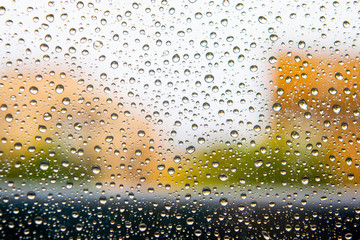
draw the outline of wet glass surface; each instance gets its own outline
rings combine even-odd
[[[334,2],[199,1],[154,1],[138,2],[98,1],[5,1],[0,3],[0,65],[0,237],[6,239],[359,239],[360,207],[358,196],[359,166],[359,91],[358,2]]]

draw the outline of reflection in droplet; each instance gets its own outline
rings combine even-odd
[[[332,108],[333,112],[337,114],[340,113],[341,109],[341,106],[337,104],[335,104]]]
[[[27,198],[31,200],[35,199],[36,196],[35,192],[31,191],[30,190],[27,194]]]
[[[281,104],[279,103],[275,103],[272,108],[273,108],[273,110],[277,112],[281,110],[282,108]]]
[[[204,78],[205,82],[210,83],[214,81],[214,76],[210,74],[207,75],[206,74]]]
[[[46,170],[50,169],[49,168],[49,163],[46,161],[42,161],[40,164],[40,169],[45,171]]]
[[[212,194],[211,193],[211,189],[208,187],[204,187],[202,190],[202,194],[205,196]]]

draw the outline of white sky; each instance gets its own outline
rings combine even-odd
[[[221,2],[198,1],[194,3],[186,1],[170,1],[164,5],[159,1],[142,3],[138,3],[138,8],[130,1],[94,1],[92,6],[85,0],[83,8],[77,9],[77,1],[54,1],[55,5],[49,8],[48,1],[22,1],[1,1],[7,12],[0,14],[1,33],[0,50],[2,67],[8,61],[29,57],[24,61],[29,69],[36,68],[35,59],[41,59],[40,66],[48,69],[57,64],[66,70],[75,69],[75,76],[82,77],[102,90],[104,86],[109,86],[115,98],[124,97],[129,106],[131,102],[141,104],[148,114],[158,110],[161,115],[152,118],[155,124],[161,118],[164,123],[160,127],[167,133],[175,129],[178,133],[174,138],[175,142],[188,140],[184,147],[196,143],[197,137],[204,137],[208,140],[231,139],[229,132],[233,129],[240,131],[240,137],[252,135],[252,127],[258,123],[260,113],[266,117],[269,113],[266,106],[268,94],[264,89],[268,83],[268,58],[279,49],[297,49],[297,43],[302,39],[310,47],[317,49],[334,46],[335,40],[340,40],[342,44],[338,48],[345,50],[357,51],[358,47],[352,48],[358,38],[359,8],[356,4],[340,1],[339,7],[331,2],[295,1],[290,4],[286,1],[259,1],[247,2],[236,9],[237,1]],[[204,76],[211,73],[215,78],[211,83],[204,82]],[[76,53],[70,53],[70,58],[64,56],[72,46],[76,49]],[[45,42],[50,48],[44,53],[39,46]],[[239,126],[238,121],[252,121],[252,125]],[[180,62],[172,63],[172,57],[177,53],[180,57]],[[119,67],[113,70],[110,66],[112,61],[118,61]],[[104,44],[101,48],[94,49],[94,44],[98,40]],[[271,34],[277,34],[279,38],[274,42],[269,39]],[[54,14],[54,21],[50,22],[45,18],[49,14]],[[255,73],[249,70],[251,65],[257,65],[258,69]],[[43,60],[43,54],[48,54],[51,59],[47,62]],[[52,35],[52,40],[48,42],[44,41],[47,34]],[[205,55],[210,52],[215,55],[210,61]],[[237,59],[242,53],[246,59],[239,63]],[[139,98],[127,96],[129,92],[138,94]],[[261,15],[267,19],[263,24],[258,21]],[[107,79],[100,80],[101,73],[107,73]],[[135,84],[128,83],[131,76],[137,80]],[[113,41],[114,33],[119,35],[119,41]],[[233,52],[235,45],[241,49],[237,54]],[[218,116],[218,110],[224,110],[225,116]],[[69,14],[65,20],[60,19],[63,13]],[[343,22],[348,21],[351,25],[345,29]],[[55,52],[56,46],[61,46],[62,52]],[[234,60],[234,66],[228,66],[228,60]],[[183,96],[189,98],[188,104],[182,101]],[[205,103],[211,104],[209,109],[202,108]],[[101,55],[107,56],[104,61],[98,61]],[[199,45],[203,40],[207,40],[207,46]],[[154,83],[158,79],[162,81],[160,87]],[[181,121],[181,126],[174,126],[175,121]],[[198,125],[197,131],[190,128],[194,124]],[[150,48],[144,52],[143,46],[147,44]],[[234,37],[232,42],[225,40],[230,36]],[[245,83],[245,88],[239,88],[239,83]],[[226,123],[227,119],[233,119],[233,124]],[[31,49],[31,55],[25,53],[27,48]],[[218,92],[211,91],[215,86],[219,88]],[[224,133],[213,133],[222,128]],[[23,38],[25,42],[19,44],[19,38]],[[255,97],[258,92],[262,93],[262,97]],[[249,111],[250,106],[254,106],[254,112]],[[234,114],[234,109],[239,109],[239,114]],[[158,40],[162,41],[161,47],[157,45]],[[75,29],[76,33],[70,34],[71,29]],[[84,50],[88,50],[88,55],[83,55]],[[199,54],[200,58],[196,59],[194,54]],[[195,86],[198,80],[202,86]],[[246,103],[242,104],[240,99],[245,99]],[[121,78],[125,80],[124,84],[120,83]],[[232,105],[227,104],[229,100],[233,101]],[[164,105],[164,101],[168,101],[169,105]],[[222,20],[227,19],[227,26]],[[283,41],[286,47],[280,46]]]

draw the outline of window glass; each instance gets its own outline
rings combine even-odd
[[[360,207],[358,196],[360,142],[359,127],[359,37],[359,3],[355,1],[205,1],[199,0],[157,1],[13,1],[7,0],[0,3],[0,210],[0,237],[6,239],[359,239]]]

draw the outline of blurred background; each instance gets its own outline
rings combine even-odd
[[[0,103],[0,197],[4,203],[23,209],[19,202],[31,200],[45,201],[55,198],[88,199],[87,204],[107,204],[123,194],[132,200],[140,196],[144,203],[163,204],[166,210],[182,201],[192,200],[191,206],[200,203],[198,220],[211,219],[204,208],[215,205],[226,211],[248,212],[255,207],[271,206],[284,203],[288,209],[295,205],[296,209],[314,218],[334,213],[330,210],[335,204],[337,210],[351,208],[350,218],[356,222],[346,229],[356,228],[358,220],[359,142],[359,105],[358,2],[293,2],[281,1],[275,4],[259,1],[249,3],[230,1],[149,1],[145,2],[81,1],[41,1],[34,3],[8,0],[0,4],[0,54],[1,58]],[[289,220],[263,231],[258,226],[260,236],[265,239],[276,238],[289,231],[283,226]],[[315,236],[316,230],[326,234],[328,223],[322,222],[321,229],[305,224],[303,237]],[[153,221],[149,221],[145,227],[139,223],[137,237],[144,237]],[[120,229],[128,234],[132,226],[122,223]],[[192,228],[194,236],[201,238],[206,236]],[[350,230],[339,235],[351,240]],[[285,229],[279,236],[274,229]],[[340,220],[329,225],[342,226]],[[284,213],[278,215],[291,218],[291,214]],[[325,237],[338,236],[336,231]],[[195,212],[183,214],[192,217]],[[189,227],[193,219],[186,222]]]

